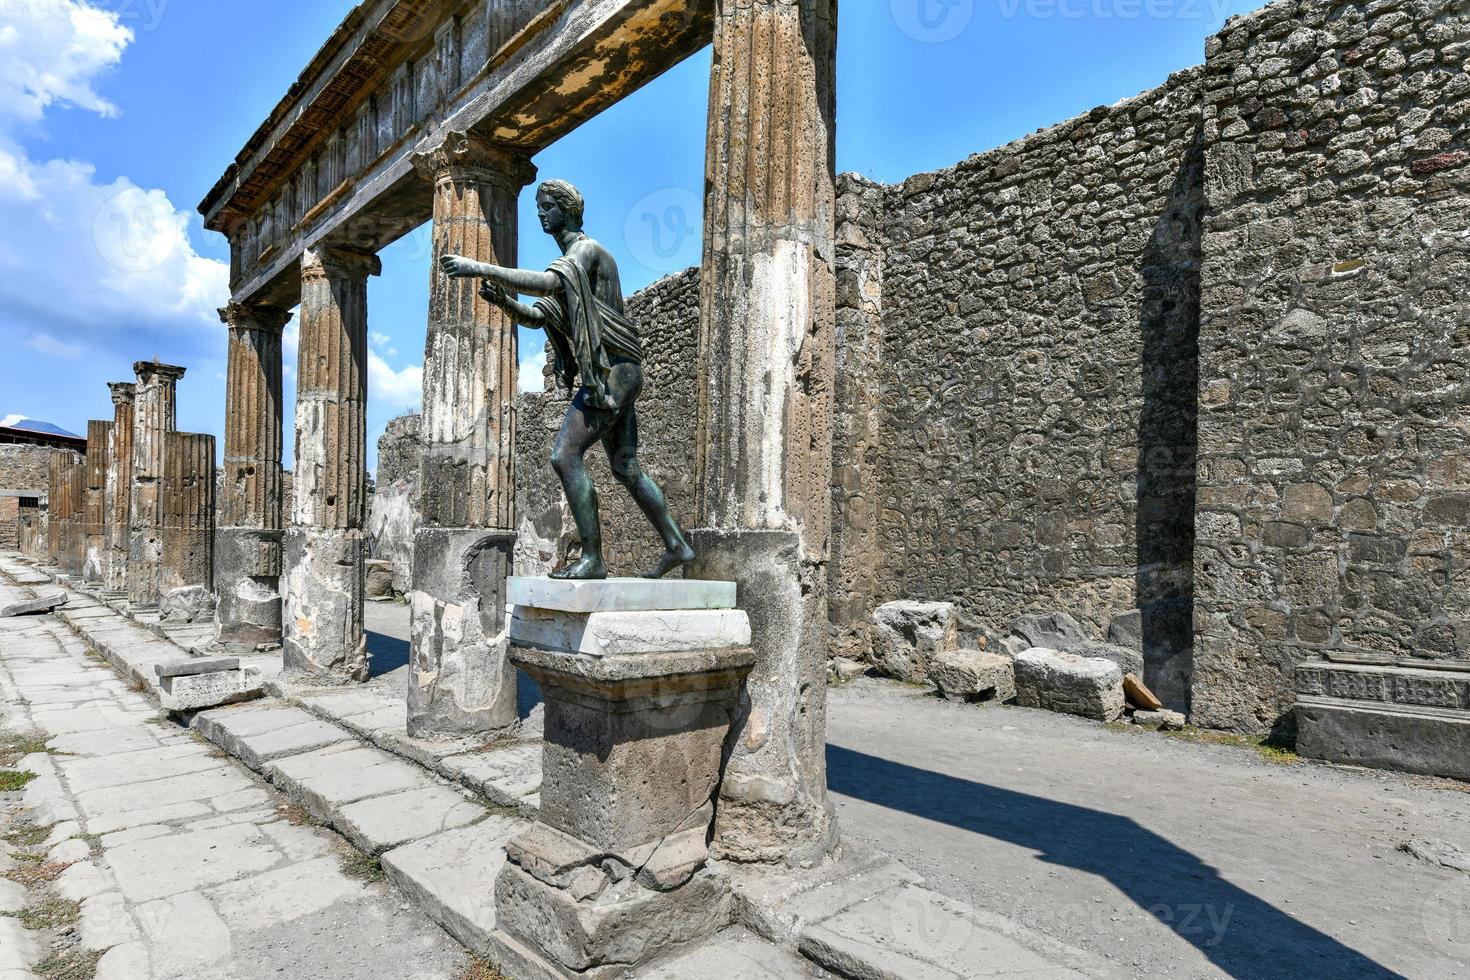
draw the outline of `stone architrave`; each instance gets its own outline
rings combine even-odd
[[[283,613],[283,669],[290,675],[327,683],[361,682],[368,679],[368,660],[363,626],[367,353],[367,278],[382,271],[376,255],[345,248],[318,246],[303,255],[292,513],[284,538],[282,589]]]
[[[708,142],[699,348],[697,505],[700,527],[693,536],[700,557],[688,573],[694,578],[735,579],[754,631],[755,667],[750,676],[747,711],[738,722],[721,794],[713,846],[718,855],[741,861],[812,861],[829,853],[836,840],[835,820],[827,799],[824,747],[833,388],[835,375],[835,198],[834,181],[836,0],[718,0],[716,16]]]
[[[100,584],[104,582],[107,560],[106,534],[107,528],[106,483],[113,422],[106,420],[89,420],[87,450],[85,458],[85,484],[83,501],[82,542],[83,551],[81,573],[84,582]]]
[[[283,495],[282,442],[282,330],[290,318],[290,312],[266,305],[232,304],[220,310],[221,319],[229,327],[226,399],[224,473],[215,539],[216,639],[222,645],[246,650],[281,644],[282,610],[280,591]]]
[[[142,361],[134,365],[137,376],[134,412],[129,551],[127,577],[129,606],[134,610],[151,610],[157,607],[161,598],[163,503],[161,488],[167,434],[176,430],[176,388],[186,369],[178,366]]]
[[[166,436],[164,473],[162,485],[163,509],[163,564],[160,576],[160,592],[163,597],[179,589],[194,587],[213,588],[213,535],[215,512],[215,440],[212,435],[174,432]]]
[[[114,418],[110,436],[105,489],[105,504],[107,511],[106,543],[107,553],[105,588],[109,593],[126,594],[132,479],[132,463],[136,385],[130,381],[109,383],[114,409]]]
[[[433,264],[424,374],[420,521],[414,536],[411,670],[408,691],[408,732],[417,737],[449,736],[505,729],[517,722],[515,670],[506,656],[505,581],[512,568],[514,549],[514,445],[518,363],[515,325],[505,313],[479,296],[477,279],[455,279],[438,274],[437,258],[450,252],[488,263],[514,267],[517,260],[517,195],[537,173],[524,155],[461,133],[448,133],[436,144],[420,147],[413,160],[421,175],[434,183]]]

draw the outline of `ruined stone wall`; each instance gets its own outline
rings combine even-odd
[[[373,557],[391,562],[393,586],[396,592],[405,593],[411,591],[414,532],[418,522],[420,475],[423,454],[420,440],[421,414],[414,413],[395,418],[388,423],[378,443],[378,466],[375,477],[376,489],[371,499],[368,527],[374,542]]]
[[[1470,661],[1470,380],[1470,145],[1465,124],[1470,111],[1470,16],[1463,4],[1377,0],[1370,3],[1279,3],[1233,23],[1210,44],[1206,66],[1204,116],[1209,176],[1202,340],[1194,721],[1216,727],[1258,731],[1287,721],[1295,665],[1322,655]]]
[[[10,496],[0,496],[0,549],[11,549],[18,550],[20,546],[20,517],[19,498]]]
[[[1143,607],[1150,679],[1171,702],[1187,687],[1188,604],[1193,511],[1195,344],[1202,175],[1199,154],[1199,77],[1198,69],[1176,75],[1159,88],[967,160],[953,169],[911,178],[886,194],[886,257],[881,286],[883,352],[871,375],[851,388],[882,390],[881,435],[874,446],[881,504],[876,604],[896,598],[955,601],[981,632],[1001,632],[1019,613],[1050,609],[1067,610],[1100,636],[1116,613]]]
[[[693,518],[696,413],[694,376],[699,314],[699,273],[695,268],[662,280],[627,300],[627,313],[641,328],[645,352],[643,393],[639,399],[640,461],[663,489],[676,518],[687,528]],[[567,395],[548,374],[545,392],[520,395],[516,462],[518,539],[516,562],[517,574],[541,574],[553,567],[577,538],[557,478],[550,465],[550,452],[568,404]],[[613,575],[637,575],[655,563],[662,551],[661,541],[626,492],[613,478],[604,452],[596,446],[587,455],[589,471],[598,489],[604,528],[604,552]]]
[[[46,446],[14,444],[2,444],[0,448],[0,490],[33,491],[35,496],[46,497],[48,486],[48,470],[51,448]]]

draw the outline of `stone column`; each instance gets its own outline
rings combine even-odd
[[[514,445],[518,363],[515,325],[505,314],[478,297],[479,280],[445,278],[436,267],[440,255],[454,253],[509,267],[517,262],[517,195],[536,176],[526,156],[463,134],[449,133],[436,145],[420,146],[413,159],[422,176],[434,182],[433,264],[424,374],[420,524],[414,538],[411,677],[408,690],[408,732],[417,737],[447,736],[504,729],[517,721],[515,669],[506,656],[505,580],[512,568],[514,544]]]
[[[127,582],[129,606],[135,611],[156,609],[161,598],[162,529],[163,517],[160,484],[163,472],[166,435],[176,429],[176,383],[185,375],[185,368],[153,362],[137,362],[134,366],[137,376],[134,415],[129,548]]]
[[[278,646],[281,642],[281,599],[280,594],[282,515],[282,331],[290,316],[289,311],[262,305],[231,304],[219,312],[229,331],[226,399],[224,475],[215,541],[216,634],[219,644],[246,652],[261,646]]]
[[[62,553],[63,520],[62,515],[64,504],[65,475],[66,469],[76,457],[71,450],[53,449],[50,454],[48,462],[48,481],[47,536],[46,547],[48,563],[59,564]]]
[[[833,164],[836,0],[718,0],[709,117],[699,357],[698,551],[693,577],[737,580],[741,607],[751,615],[755,656],[744,717],[738,720],[722,790],[713,846],[717,855],[743,861],[800,861],[828,854],[837,832],[826,794],[824,747],[833,382],[835,353],[834,190]]]
[[[136,385],[130,382],[108,383],[115,408],[110,440],[105,492],[107,515],[107,563],[105,585],[108,592],[125,595],[127,589],[134,416]]]
[[[283,664],[288,674],[318,682],[364,681],[369,677],[363,617],[367,352],[367,278],[382,271],[376,255],[343,248],[319,247],[303,254],[293,499],[290,526],[284,534],[283,611]]]
[[[162,596],[176,589],[200,586],[212,590],[213,534],[215,503],[215,440],[213,435],[171,432],[166,436],[164,473],[161,488],[163,503],[163,561],[160,579]]]
[[[84,582],[103,583],[106,566],[106,480],[113,422],[104,420],[88,420],[88,442],[85,463],[85,483],[83,506],[83,560],[81,573]]]
[[[87,457],[83,455],[67,468],[65,479],[65,508],[66,516],[63,543],[64,550],[62,568],[65,573],[80,579],[83,573],[85,554],[85,500],[87,480]]]

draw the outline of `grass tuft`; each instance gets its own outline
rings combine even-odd
[[[42,930],[59,929],[75,924],[80,917],[80,907],[78,903],[58,898],[50,897],[35,905],[29,906],[19,912],[18,917],[25,928],[31,930]]]
[[[4,873],[5,877],[29,889],[38,885],[54,881],[71,865],[66,863],[51,862],[38,859],[33,863],[27,863]],[[25,860],[23,855],[15,855],[17,861]]]
[[[21,823],[13,826],[3,837],[5,842],[20,848],[26,848],[37,847],[46,841],[49,837],[54,825],[40,826],[28,823]]]
[[[482,959],[477,957],[472,959],[455,980],[510,980],[497,967]]]
[[[37,731],[18,733],[7,731],[0,731],[0,767],[10,767],[26,756],[37,753],[48,753],[46,743],[48,736],[44,733]]]
[[[31,969],[41,980],[94,980],[98,963],[103,955],[102,951],[74,949],[53,952]]]
[[[340,860],[342,872],[348,877],[369,882],[378,882],[383,880],[385,876],[380,859],[354,851],[343,855]]]
[[[1244,735],[1196,728],[1191,725],[1180,730],[1160,731],[1163,735],[1183,741],[1199,744],[1223,745],[1252,750],[1268,761],[1280,764],[1293,764],[1301,762],[1301,758],[1295,751],[1293,742],[1275,735]]]
[[[31,781],[37,778],[37,774],[27,770],[15,770],[5,769],[0,771],[0,793],[20,791]]]

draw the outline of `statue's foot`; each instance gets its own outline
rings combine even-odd
[[[550,574],[550,578],[564,580],[602,580],[608,577],[607,569],[603,559],[595,555],[585,555],[571,565],[559,571],[555,571]]]
[[[654,568],[642,576],[647,579],[661,579],[674,570],[696,558],[696,551],[686,543],[678,547],[667,550]]]

